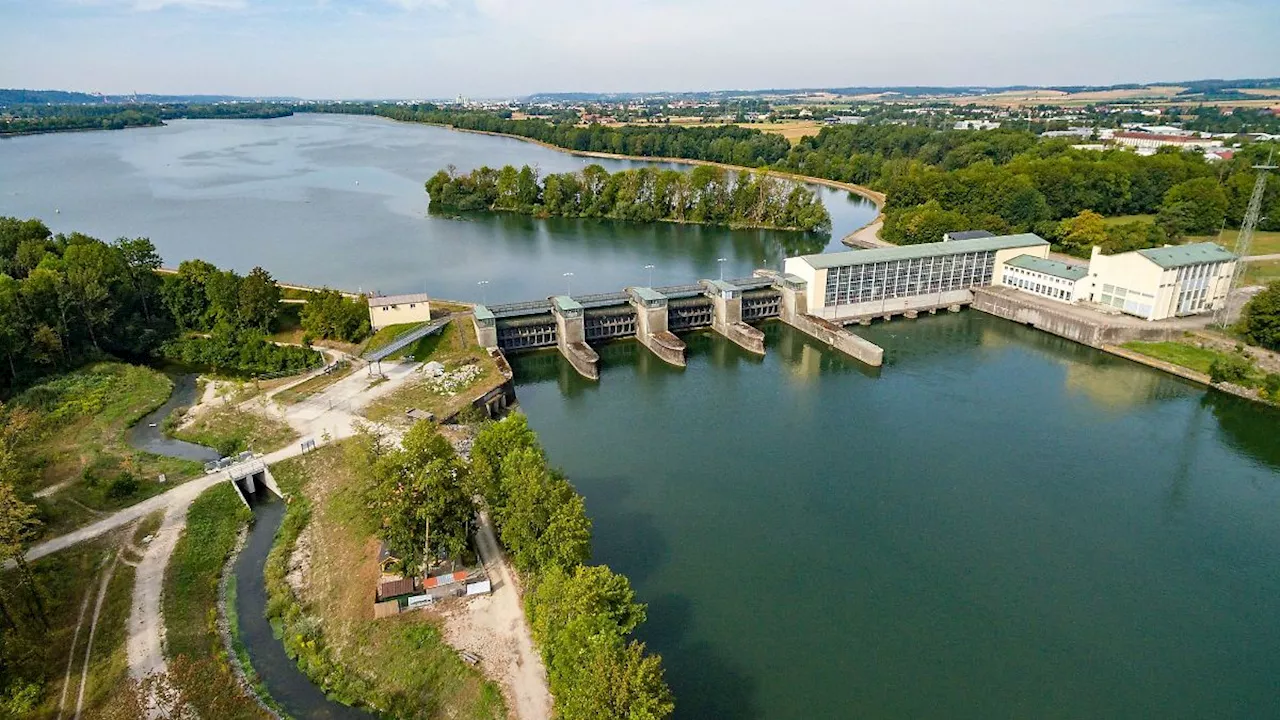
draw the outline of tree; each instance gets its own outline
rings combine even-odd
[[[1255,295],[1246,305],[1243,311],[1241,326],[1244,335],[1250,342],[1272,350],[1280,350],[1280,280],[1271,283],[1266,289]]]
[[[239,289],[238,316],[240,326],[254,328],[263,332],[269,332],[280,311],[281,290],[269,273],[261,267],[254,267],[246,277],[241,281]]]
[[[1061,221],[1058,227],[1058,234],[1061,244],[1070,253],[1087,255],[1093,246],[1104,246],[1108,238],[1107,227],[1101,215],[1090,210],[1084,210],[1075,216]]]
[[[305,332],[316,338],[335,339],[347,342],[360,342],[370,333],[370,324],[367,308],[367,301],[362,297],[358,300],[348,299],[337,291],[325,288],[309,294],[300,314],[301,326]]]
[[[1211,383],[1241,383],[1247,380],[1254,368],[1252,360],[1240,354],[1234,353],[1213,360],[1209,368]]]
[[[1164,196],[1157,220],[1171,236],[1180,237],[1189,234],[1215,234],[1223,224],[1228,204],[1226,193],[1215,178],[1202,177],[1189,180],[1173,185]]]
[[[538,443],[535,435],[528,425],[526,417],[521,413],[513,413],[499,421],[486,423],[475,436],[471,452],[471,493],[484,497],[495,522],[500,524],[500,519],[505,510],[506,500],[502,481],[503,463],[506,457],[520,450],[538,448]]]
[[[27,590],[38,620],[47,628],[48,622],[40,592],[36,586],[34,577],[25,558],[29,544],[40,524],[36,516],[36,507],[24,502],[17,496],[11,476],[16,472],[13,455],[6,450],[4,457],[0,457],[0,473],[5,477],[0,477],[0,560],[14,563],[18,571],[20,581]],[[9,610],[5,607],[4,614],[9,615]]]

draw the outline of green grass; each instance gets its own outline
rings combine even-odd
[[[1245,263],[1242,284],[1247,285],[1267,285],[1274,282],[1280,281],[1280,260]]]
[[[196,662],[199,672],[181,672],[172,680],[182,685],[181,690],[203,716],[208,716],[215,706],[219,717],[256,719],[266,717],[255,703],[246,696],[230,668],[224,646],[216,626],[219,578],[241,530],[248,525],[252,517],[230,484],[221,483],[204,492],[191,506],[184,531],[176,546],[166,572],[162,597],[165,625],[167,658]],[[227,697],[240,699],[228,704]]]
[[[1259,255],[1280,254],[1280,231],[1255,231],[1251,243],[1249,255]],[[1239,229],[1230,229],[1222,232],[1218,237],[1216,241],[1228,249],[1233,249],[1239,234]]]
[[[174,432],[174,437],[214,448],[224,455],[231,455],[244,450],[250,450],[257,453],[267,453],[278,449],[297,439],[298,435],[286,422],[256,413],[240,409],[232,404],[203,411],[187,426]]]
[[[1124,215],[1107,217],[1103,218],[1104,223],[1108,225],[1116,225],[1134,222],[1153,222],[1156,215],[1148,214],[1135,214],[1133,215]]]
[[[419,362],[437,361],[443,364],[448,372],[467,364],[476,364],[483,371],[471,384],[452,395],[436,391],[425,378],[406,383],[392,392],[375,400],[366,407],[365,414],[371,421],[380,422],[395,418],[403,418],[406,411],[414,408],[430,412],[438,418],[446,418],[460,410],[485,391],[501,385],[505,380],[492,358],[478,345],[472,324],[464,319],[448,324],[441,332],[423,339],[406,350]]]
[[[1226,358],[1225,354],[1208,348],[1204,348],[1177,341],[1153,342],[1126,342],[1121,347],[1160,360],[1194,370],[1208,375],[1210,365],[1216,360]]]
[[[35,432],[23,445],[21,453],[39,470],[28,491],[63,483],[71,483],[53,495],[39,501],[48,534],[62,533],[96,519],[97,515],[126,507],[202,473],[200,463],[161,457],[136,450],[127,444],[127,430],[138,420],[164,403],[172,392],[172,382],[166,375],[148,368],[116,362],[100,362],[47,381],[20,394],[10,404],[10,408],[27,410],[35,416]],[[160,485],[156,479],[163,472],[169,482]],[[137,482],[120,482],[125,474]]]
[[[372,352],[391,344],[398,337],[407,333],[424,324],[423,322],[415,322],[390,325],[379,329],[366,343],[363,349],[364,353]]]
[[[493,720],[508,717],[499,689],[462,660],[442,639],[437,620],[427,613],[416,612],[379,620],[372,619],[372,591],[379,573],[371,536],[374,524],[362,499],[362,475],[354,471],[346,455],[344,442],[274,465],[273,472],[283,491],[295,496],[269,558],[267,576],[272,608],[279,608],[287,648],[314,677],[322,677],[327,691],[342,702],[371,704],[382,709],[385,716],[417,720],[454,717],[460,720]],[[297,597],[283,579],[294,542],[306,523],[313,523],[313,537],[324,538],[324,543],[313,543],[312,562],[304,598]],[[290,643],[289,638],[301,638],[304,627],[308,642]]]
[[[46,629],[37,619],[25,588],[19,587],[17,570],[4,570],[0,579],[10,591],[8,605],[17,622],[18,628],[0,627],[0,653],[10,691],[20,683],[32,689],[30,707],[0,705],[0,716],[39,720],[56,718],[68,661],[75,649],[68,699],[69,709],[62,713],[64,718],[73,715],[94,607],[101,584],[102,573],[116,555],[118,546],[132,530],[126,530],[64,550],[33,563],[31,568],[42,597],[50,627]],[[116,561],[94,635],[84,705],[87,718],[107,712],[119,702],[128,677],[125,645],[134,573],[132,566]],[[78,637],[74,636],[85,596],[90,599]]]

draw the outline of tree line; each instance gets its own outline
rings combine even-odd
[[[110,130],[163,125],[163,121],[173,119],[263,119],[290,116],[294,112],[290,106],[271,103],[179,104],[136,104],[123,107],[119,105],[21,105],[5,109],[6,117],[0,118],[0,135],[13,135],[35,133],[84,130]]]
[[[492,112],[451,110],[433,105],[397,106],[350,104],[300,107],[307,111],[358,113],[516,135],[573,150],[613,152],[646,157],[669,156],[763,167],[872,187],[888,194],[884,239],[903,244],[937,241],[947,230],[986,229],[995,232],[1036,232],[1069,250],[1062,222],[1089,210],[1104,216],[1158,215],[1109,230],[1107,249],[1150,247],[1241,222],[1255,176],[1251,166],[1267,160],[1268,143],[1251,143],[1237,150],[1232,160],[1210,163],[1198,152],[1164,149],[1150,157],[1120,150],[1101,152],[1073,149],[1068,139],[1040,139],[1030,131],[1004,128],[990,131],[952,130],[891,123],[831,126],[790,146],[778,136],[736,126],[692,127],[580,126],[572,122],[551,123],[541,119],[514,120]],[[1280,184],[1272,183],[1268,189],[1261,229],[1280,229]],[[1196,179],[1200,183],[1173,188]]]
[[[43,376],[65,372],[97,357],[112,356],[139,362],[165,360],[236,374],[262,374],[304,369],[322,362],[320,354],[308,349],[274,344],[265,338],[282,324],[281,290],[268,271],[256,267],[244,276],[200,260],[184,261],[175,273],[159,273],[161,261],[150,239],[125,237],[109,243],[80,233],[54,234],[40,220],[0,217],[0,372],[10,393]],[[311,337],[357,342],[369,334],[369,324],[363,299],[349,299],[327,290],[309,294],[313,300],[301,312],[302,329]]]
[[[805,186],[761,173],[744,172],[732,173],[713,166],[697,166],[689,173],[645,167],[611,173],[593,163],[579,172],[550,174],[541,179],[536,171],[527,165],[518,170],[509,165],[497,170],[485,166],[465,174],[443,169],[425,183],[432,209],[452,211],[507,211],[542,216],[605,218],[642,222],[669,221],[740,227],[771,228],[811,232],[830,233],[831,223],[829,213],[814,192]]]

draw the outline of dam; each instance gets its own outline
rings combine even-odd
[[[882,348],[825,319],[809,314],[807,306],[807,282],[794,275],[759,269],[750,277],[731,280],[702,280],[693,284],[652,288],[633,285],[620,292],[577,296],[561,295],[535,301],[476,307],[473,315],[477,339],[483,347],[508,353],[556,347],[582,377],[599,379],[598,356],[591,344],[632,337],[656,356],[674,366],[684,367],[686,345],[675,333],[711,329],[749,352],[764,355],[764,333],[752,324],[775,318],[868,365],[879,366],[884,361]]]

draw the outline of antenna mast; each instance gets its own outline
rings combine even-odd
[[[1218,324],[1224,328],[1230,323],[1232,294],[1238,289],[1242,279],[1246,259],[1249,255],[1254,232],[1259,221],[1268,172],[1278,167],[1270,164],[1269,156],[1268,164],[1252,166],[1257,172],[1253,192],[1244,217],[1234,250],[1237,259],[1224,304],[1218,311]]]

